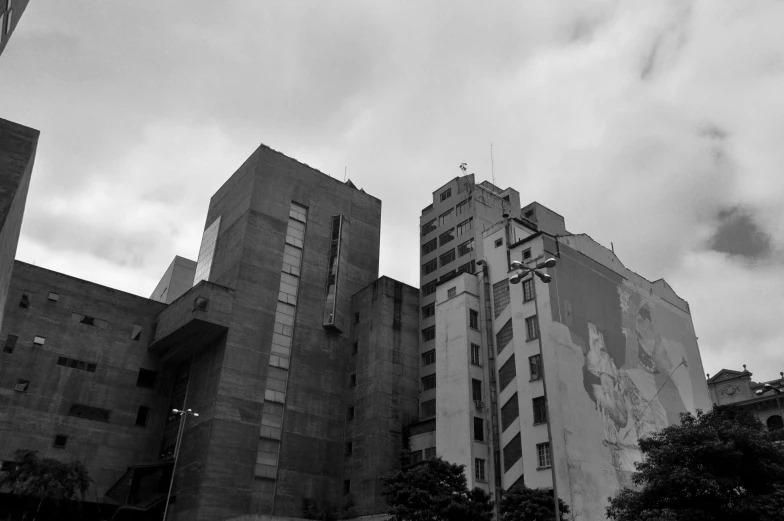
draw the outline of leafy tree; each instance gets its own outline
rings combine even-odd
[[[668,427],[648,438],[640,440],[639,445],[644,457],[632,479],[638,490],[624,489],[615,498],[611,498],[606,511],[608,517],[617,521],[730,521],[750,520],[765,521],[781,520],[784,509],[784,447],[775,441],[772,434],[764,431],[760,422],[749,413],[733,407],[721,407],[704,414],[699,410],[696,417],[688,413],[681,414],[681,424]]]
[[[478,488],[468,491],[467,481],[463,471],[465,466],[448,463],[438,456],[421,462],[404,470],[396,470],[382,477],[383,491],[389,506],[388,513],[392,515],[391,521],[491,521],[493,514],[493,504],[489,494]]]
[[[503,493],[499,506],[500,512],[500,521],[555,521],[553,494],[552,490],[544,489],[531,489],[522,484],[518,484]],[[568,519],[569,507],[559,497],[559,506],[562,520]]]
[[[25,449],[15,450],[15,461],[11,468],[0,474],[0,488],[7,486],[11,489],[11,493],[20,496],[29,496],[38,499],[38,504],[33,521],[39,513],[44,500],[53,500],[58,504],[63,500],[70,501],[74,500],[78,502],[83,500],[91,482],[87,469],[78,461],[67,463],[51,458],[40,458],[38,452]]]

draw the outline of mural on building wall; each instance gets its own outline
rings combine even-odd
[[[711,408],[695,337],[688,315],[654,295],[648,287],[642,287],[569,248],[561,245],[559,268],[549,289],[555,330],[555,368],[567,455],[566,475],[558,477],[569,485],[575,520],[603,519],[608,497],[616,494],[621,487],[630,486],[636,462],[642,461],[638,440],[679,421],[680,412]]]

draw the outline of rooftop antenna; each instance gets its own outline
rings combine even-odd
[[[344,182],[346,181],[347,175],[347,166],[344,166]]]
[[[463,174],[464,175],[466,175],[467,165],[467,163],[461,163],[459,167]]]
[[[490,149],[491,167],[491,175],[493,184],[495,187],[496,181],[495,183],[494,173],[494,169],[493,148],[493,144],[491,141],[490,145]]]

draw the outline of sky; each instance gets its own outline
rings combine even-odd
[[[42,131],[16,258],[23,261],[147,297],[175,255],[196,259],[210,197],[261,143],[335,177],[347,176],[359,187],[383,200],[380,273],[418,286],[418,218],[434,190],[461,173],[459,165],[467,162],[469,173],[519,191],[523,205],[535,200],[563,215],[570,232],[585,233],[614,251],[625,265],[650,280],[664,278],[690,304],[706,373],[746,366],[757,381],[777,378],[784,369],[784,86],[784,2],[773,0],[626,0],[529,0],[525,2],[409,1],[282,2],[175,0],[156,2],[31,0],[0,61],[0,116]]]

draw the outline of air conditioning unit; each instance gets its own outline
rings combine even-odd
[[[484,402],[479,400],[474,400],[475,406],[476,408],[480,409],[484,408]]]

